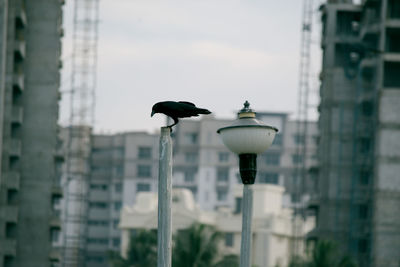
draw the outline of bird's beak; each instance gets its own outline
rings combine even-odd
[[[156,113],[154,110],[152,110],[151,117]]]

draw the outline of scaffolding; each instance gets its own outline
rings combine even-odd
[[[295,209],[293,221],[293,232],[295,239],[292,245],[291,256],[293,258],[302,254],[301,247],[302,249],[303,238],[301,238],[303,231],[303,220],[305,216],[304,209],[304,204],[302,203],[302,199],[305,188],[305,182],[307,178],[307,141],[308,131],[307,127],[309,111],[310,75],[311,49],[312,37],[312,24],[314,7],[313,6],[313,0],[303,0],[302,21],[300,55],[299,78],[297,99],[298,101],[297,105],[296,142],[296,158],[294,175],[295,191],[293,198],[295,206]]]
[[[77,267],[85,266],[87,231],[88,203],[90,180],[90,173],[89,166],[90,156],[91,130],[94,124],[95,95],[96,81],[97,57],[98,26],[99,18],[99,0],[74,0],[73,20],[72,53],[70,104],[70,112],[69,125],[66,138],[66,158],[64,184],[64,191],[65,199],[63,217],[64,226],[63,241],[62,266],[67,267]]]

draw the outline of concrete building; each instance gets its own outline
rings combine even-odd
[[[321,7],[323,27],[322,37],[323,63],[320,93],[321,97],[319,125],[320,138],[319,151],[320,164],[318,182],[319,194],[311,199],[310,207],[317,212],[317,226],[309,237],[319,239],[332,239],[338,242],[343,251],[350,253],[356,258],[360,266],[398,266],[400,259],[400,215],[397,210],[400,205],[400,185],[399,181],[400,159],[399,139],[400,133],[399,105],[400,101],[400,1],[384,0],[380,1],[364,0],[359,6],[347,1],[330,1]]]
[[[59,69],[61,65],[60,58],[61,50],[62,16],[61,1],[43,0],[34,1],[12,0],[13,1],[1,0],[0,5],[0,163],[0,267],[18,266],[23,267],[27,266],[38,267],[55,266],[60,259],[58,250],[60,229],[59,206],[61,196],[60,175],[62,157],[59,153],[58,130],[57,126],[60,76]]]
[[[87,195],[88,201],[87,224],[85,254],[87,266],[108,266],[107,257],[107,251],[120,249],[120,232],[117,228],[121,206],[135,204],[138,193],[143,192],[157,192],[159,135],[140,132],[129,132],[114,135],[92,134],[90,138],[89,173],[89,186]],[[236,199],[233,192],[234,186],[239,183],[239,176],[237,156],[228,151],[215,131],[219,128],[231,124],[231,120],[216,119],[211,116],[206,116],[199,120],[183,120],[174,128],[173,135],[174,147],[173,186],[177,188],[185,188],[191,190],[196,201],[202,209],[210,211],[223,207],[236,208],[240,206],[240,199]],[[291,198],[299,187],[295,184],[294,173],[296,165],[301,158],[296,153],[297,142],[305,141],[296,135],[296,122],[288,119],[288,115],[284,113],[258,113],[259,118],[279,128],[280,132],[277,136],[274,144],[264,155],[260,155],[258,159],[258,183],[265,184],[278,184],[284,186],[286,190],[284,194],[284,206],[288,208],[291,204]],[[307,166],[314,166],[316,149],[315,139],[317,135],[315,123],[310,123],[310,128],[308,140]]]
[[[120,248],[120,231],[118,228],[120,215],[120,211],[124,202],[132,202],[132,200],[138,192],[147,191],[157,191],[158,159],[158,136],[140,132],[128,133],[112,135],[92,135],[91,137],[89,166],[90,170],[89,186],[87,195],[88,205],[86,233],[85,260],[88,267],[108,266],[107,251],[113,250],[117,252]]]
[[[221,206],[234,207],[235,203],[232,189],[234,185],[241,182],[239,175],[237,156],[228,150],[223,144],[220,137],[216,133],[217,129],[231,124],[233,120],[222,120],[208,116],[198,120],[185,120],[178,124],[173,135],[174,145],[174,154],[173,183],[174,187],[181,187],[190,189],[194,195],[196,200],[203,209],[213,210]],[[287,207],[293,202],[296,191],[300,191],[307,195],[313,190],[311,181],[304,181],[304,188],[301,187],[300,181],[296,181],[295,172],[299,162],[306,161],[307,167],[316,166],[316,137],[318,136],[316,123],[309,122],[307,141],[307,150],[306,159],[297,154],[297,145],[305,142],[305,138],[297,134],[296,121],[290,120],[287,113],[278,113],[258,112],[256,117],[269,125],[277,127],[279,131],[275,138],[273,145],[263,154],[258,156],[257,163],[258,169],[256,183],[282,185],[285,189],[285,199],[284,203]]]
[[[293,227],[292,212],[290,209],[282,208],[282,200],[284,188],[277,185],[271,185],[259,184],[254,186],[253,232],[252,247],[252,264],[255,266],[263,266],[267,267],[278,266],[285,266],[289,263],[291,243],[295,238],[293,231]],[[214,226],[218,231],[222,232],[224,237],[221,241],[220,248],[223,255],[233,254],[240,255],[241,225],[242,221],[241,210],[222,209],[217,211],[204,211],[196,203],[190,190],[175,188],[172,193],[172,219],[173,217],[172,228],[173,232],[187,228],[194,223],[201,223]],[[146,192],[138,194],[136,204],[132,206],[124,206],[121,216],[120,228],[122,229],[122,241],[121,252],[123,256],[127,255],[131,235],[138,229],[157,229],[157,193]],[[312,219],[309,219],[303,228],[303,235],[314,226]],[[241,198],[242,186],[237,185],[233,191],[235,198]]]

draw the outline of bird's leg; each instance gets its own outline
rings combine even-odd
[[[175,122],[171,125],[170,125],[166,127],[170,128],[170,129],[172,133],[172,127],[176,125],[179,121],[178,118],[172,118],[174,121]]]

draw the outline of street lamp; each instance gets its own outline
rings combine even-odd
[[[257,155],[267,150],[273,141],[278,129],[274,127],[266,125],[255,118],[255,112],[251,109],[248,101],[246,101],[243,108],[238,112],[238,118],[232,125],[218,129],[216,133],[220,134],[223,142],[227,148],[239,156],[239,166],[241,179],[244,185],[243,190],[243,204],[242,227],[241,253],[240,260],[240,267],[250,267],[251,261],[251,228],[253,201],[252,185],[255,181],[257,169],[256,159]]]

